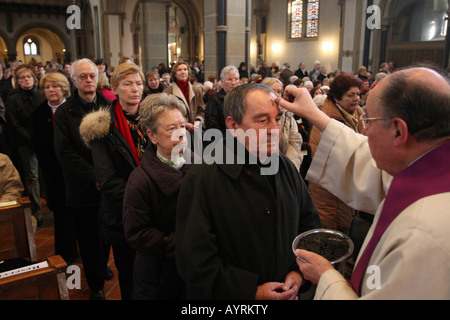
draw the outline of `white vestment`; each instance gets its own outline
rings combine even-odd
[[[442,193],[420,199],[402,211],[385,231],[372,254],[368,266],[367,272],[363,278],[361,289],[361,299],[381,299],[385,300],[402,299],[450,299],[450,193]],[[388,174],[378,169],[370,153],[366,137],[356,133],[333,119],[322,134],[320,143],[307,176],[307,180],[319,184],[355,209],[376,214],[374,222],[360,251],[362,253],[371,237],[383,206],[384,199],[392,179]],[[358,299],[357,295],[340,273],[335,270],[330,270],[323,274],[318,284],[315,299]]]

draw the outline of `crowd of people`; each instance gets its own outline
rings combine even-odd
[[[106,265],[111,248],[118,273],[122,299],[298,299],[305,290],[305,280],[317,285],[308,287],[319,298],[377,298],[386,299],[433,297],[405,283],[409,269],[415,269],[421,251],[418,244],[428,253],[435,249],[437,257],[429,264],[439,279],[418,279],[422,287],[433,288],[436,298],[450,298],[450,292],[439,284],[450,278],[445,230],[449,225],[449,214],[444,208],[450,189],[443,171],[449,172],[448,163],[429,168],[420,161],[414,171],[441,170],[435,177],[436,192],[423,191],[407,204],[421,202],[425,194],[436,200],[432,205],[435,215],[431,219],[420,207],[403,213],[406,207],[397,208],[395,192],[406,187],[404,182],[394,183],[415,160],[431,152],[429,162],[446,155],[450,135],[448,79],[427,67],[396,71],[394,63],[383,63],[375,74],[363,66],[353,73],[337,71],[330,73],[318,60],[309,72],[304,61],[294,70],[286,63],[280,67],[263,61],[259,68],[242,63],[238,66],[225,66],[218,77],[205,78],[203,65],[179,60],[168,68],[162,63],[145,73],[125,56],[115,68],[108,67],[103,60],[81,59],[61,65],[49,63],[45,66],[16,62],[0,67],[0,136],[1,200],[6,201],[23,194],[31,199],[33,217],[38,227],[42,221],[41,197],[45,199],[54,216],[56,252],[70,265],[80,254],[92,299],[104,299],[103,285],[110,272]],[[334,229],[352,236],[355,218],[363,219],[369,229],[366,242],[357,243],[355,257],[359,256],[350,286],[322,256],[301,250],[293,255],[291,242],[299,233],[318,228]],[[223,141],[205,141],[203,148],[213,145],[224,154],[214,154],[215,163],[194,164],[185,157],[194,133],[204,134],[212,129],[222,133]],[[382,289],[369,289],[363,284],[366,279],[365,267],[376,264],[382,268]],[[262,149],[270,159],[277,154],[277,171],[269,175],[261,174],[268,164],[261,154]],[[392,207],[401,218],[398,225],[384,218]],[[399,275],[396,267],[400,259],[406,275]],[[384,125],[374,134],[377,119]],[[257,132],[253,140],[248,131]],[[386,229],[390,222],[394,231]]]

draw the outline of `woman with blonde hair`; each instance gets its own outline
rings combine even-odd
[[[116,99],[116,97],[112,91],[110,89],[110,83],[108,77],[103,72],[99,72],[98,77],[97,87],[100,92],[105,96],[105,98],[112,102]]]
[[[95,173],[100,193],[100,234],[104,244],[112,246],[115,264],[119,273],[119,283],[123,300],[128,300],[132,298],[132,277],[135,252],[127,243],[123,232],[122,211],[124,190],[129,176],[134,169],[139,166],[142,156],[147,145],[147,140],[140,127],[140,109],[145,79],[140,67],[132,63],[124,63],[116,67],[110,81],[111,89],[117,97],[110,108],[102,109],[89,114],[84,117],[80,127],[80,134],[86,145],[91,148]]]
[[[71,95],[71,91],[70,84],[66,76],[60,72],[52,72],[44,75],[40,81],[40,89],[46,100],[39,106],[33,114],[33,124],[35,133],[34,140],[39,166],[44,177],[42,181],[46,194],[46,199],[49,209],[53,212],[54,222],[55,254],[60,255],[70,265],[77,256],[77,246],[75,234],[68,209],[65,203],[65,187],[63,178],[62,169],[56,156],[54,149],[54,114],[59,106],[63,104]]]

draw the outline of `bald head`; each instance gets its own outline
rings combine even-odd
[[[415,137],[417,141],[430,141],[439,139],[445,137],[450,137],[450,85],[447,79],[435,71],[425,68],[412,68],[396,72],[383,79],[380,83],[374,90],[373,95],[377,98],[377,103],[383,115],[389,118],[401,118],[407,123],[409,132]]]

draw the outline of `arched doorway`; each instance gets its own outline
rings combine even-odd
[[[168,48],[169,66],[177,62],[178,58],[183,58],[183,60],[188,60],[188,56],[189,52],[188,50],[187,29],[187,21],[186,16],[183,11],[180,7],[173,3],[169,8],[168,17]]]
[[[0,35],[0,61],[6,62],[5,61],[7,60],[8,54],[7,56],[8,50],[6,43]]]
[[[169,12],[169,34],[168,43],[171,44],[171,34],[181,40],[181,44],[177,48],[177,54],[179,47],[180,51],[179,55],[185,60],[191,62],[198,61],[199,63],[204,59],[203,46],[203,1],[199,0],[187,0],[189,1],[172,0]],[[173,16],[175,23],[175,29],[171,30],[171,25],[170,25]]]
[[[17,59],[26,63],[40,62],[44,64],[48,61],[57,62],[61,64],[65,61],[66,48],[64,43],[58,35],[49,29],[41,28],[31,28],[22,33],[18,38],[16,45]]]
[[[145,70],[149,70],[161,63],[163,63],[169,66],[180,57],[189,62],[202,61],[204,57],[203,36],[203,0],[176,0],[168,2],[155,2],[142,0],[138,2],[133,13],[133,22],[131,28],[133,35],[133,43],[134,47],[133,52],[137,61]]]

